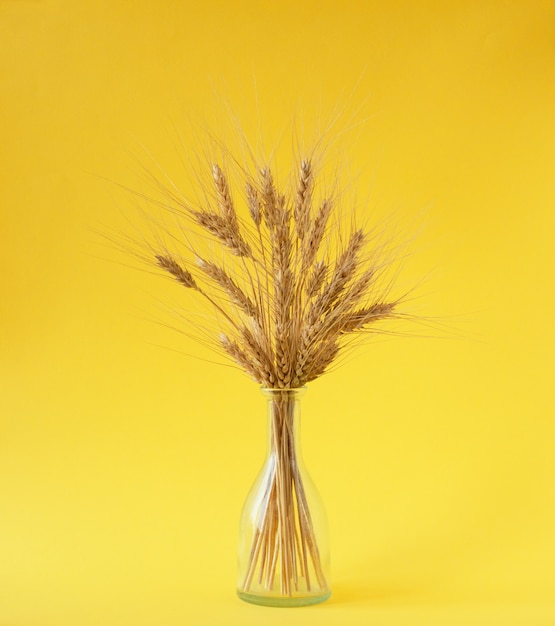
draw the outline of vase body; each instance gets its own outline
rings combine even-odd
[[[267,401],[268,429],[267,455],[264,464],[247,497],[242,511],[240,523],[237,594],[243,600],[260,605],[290,607],[315,604],[326,600],[331,594],[329,579],[329,544],[326,514],[320,497],[304,465],[300,445],[300,399],[305,389],[262,389]]]

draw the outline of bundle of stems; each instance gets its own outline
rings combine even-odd
[[[297,592],[301,593],[326,592],[329,588],[323,569],[316,535],[299,465],[295,435],[295,391],[283,390],[272,393],[270,446],[273,459],[272,469],[273,473],[267,485],[263,504],[259,511],[256,530],[253,538],[244,580],[242,582],[242,592],[249,593],[254,582],[255,591],[267,592],[273,589],[279,558],[279,590],[282,596],[290,596]]]
[[[249,218],[238,211],[229,177],[219,164],[212,165],[210,190],[204,190],[207,201],[204,206],[190,203],[172,190],[165,189],[181,215],[193,221],[216,245],[211,248],[228,253],[223,256],[201,254],[186,238],[194,263],[164,247],[154,251],[155,263],[187,289],[195,292],[211,305],[217,321],[216,347],[263,387],[282,391],[274,397],[271,442],[275,465],[254,538],[244,587],[247,591],[255,579],[266,589],[272,589],[279,564],[281,594],[290,595],[299,589],[299,579],[307,590],[326,587],[310,513],[297,463],[294,435],[294,393],[287,392],[304,386],[325,373],[349,344],[349,339],[374,330],[376,322],[396,317],[400,299],[388,299],[389,285],[384,288],[382,278],[387,263],[379,246],[375,246],[375,234],[353,226],[347,237],[342,237],[339,224],[332,221],[338,195],[317,198],[312,159],[306,158],[299,162],[295,185],[282,190],[276,184],[270,166],[257,167],[254,176],[242,169],[242,202],[248,209]]]

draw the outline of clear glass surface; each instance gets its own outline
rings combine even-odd
[[[331,594],[329,579],[329,546],[327,520],[322,500],[303,462],[300,445],[300,399],[305,389],[262,389],[267,401],[268,425],[268,442],[266,459],[245,501],[240,520],[237,594],[244,601],[262,605],[286,607],[309,605],[325,601]]]

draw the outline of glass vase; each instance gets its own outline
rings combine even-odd
[[[300,399],[306,389],[261,389],[267,400],[268,432],[267,455],[264,464],[247,497],[241,514],[239,542],[237,594],[242,600],[259,605],[289,607],[317,604],[326,600],[331,594],[329,580],[329,547],[327,521],[322,501],[304,465],[300,445]]]

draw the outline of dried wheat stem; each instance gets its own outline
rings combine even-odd
[[[311,164],[309,160],[303,159],[300,166],[299,178],[295,201],[294,215],[297,235],[299,240],[303,241],[308,230],[310,221],[310,207],[312,192],[313,180]]]
[[[314,266],[311,274],[306,284],[306,292],[308,297],[312,298],[316,296],[320,290],[322,286],[328,269],[326,264],[322,261],[318,261]]]
[[[180,266],[175,259],[168,255],[155,255],[155,257],[159,266],[170,273],[179,283],[188,288],[196,289],[197,287],[196,283],[191,273],[186,269]]]
[[[331,199],[325,199],[320,206],[319,210],[309,230],[308,235],[304,241],[301,268],[302,275],[309,269],[316,258],[318,252],[325,233],[326,227],[333,205]]]
[[[263,541],[264,534],[258,527],[254,536],[250,554],[249,559],[250,563],[252,564],[248,572],[243,584],[245,590],[248,590],[250,586],[255,572],[255,568]]]
[[[259,307],[263,317],[262,322],[266,329],[270,322],[271,312],[270,295],[270,271],[267,262],[267,258],[261,226],[262,222],[262,202],[258,190],[249,182],[247,182],[246,189],[249,212],[257,230],[259,247],[261,260],[254,258],[255,264],[255,270],[261,269],[263,273],[262,280],[259,272],[256,272],[259,301]]]
[[[369,324],[384,319],[393,317],[396,304],[395,302],[389,303],[379,302],[374,304],[346,314],[337,321],[337,332],[344,334],[351,333],[362,329]]]
[[[232,302],[240,308],[244,313],[253,318],[258,319],[259,315],[258,308],[247,294],[240,288],[226,271],[218,266],[214,263],[203,259],[197,256],[197,265],[206,275],[222,288]]]
[[[220,336],[220,343],[225,352],[241,367],[257,382],[264,385],[264,381],[261,379],[260,372],[247,353],[239,346],[237,342],[232,340],[226,335],[223,332]]]
[[[262,210],[259,195],[255,187],[249,182],[248,182],[246,186],[248,209],[249,207],[249,213],[252,219],[258,230],[260,230],[260,227],[262,219]]]
[[[295,463],[294,474],[295,492],[297,504],[296,508],[299,521],[300,537],[300,547],[302,556],[303,572],[308,592],[311,590],[310,574],[309,569],[307,551],[307,535],[310,531],[302,508],[301,497],[299,494],[299,487],[300,477],[298,469]]]
[[[291,331],[291,318],[290,313],[293,301],[294,287],[294,276],[291,265],[291,257],[292,247],[290,227],[291,213],[285,206],[285,200],[282,196],[275,201],[271,215],[271,236],[273,265],[275,270],[274,279],[274,311],[275,333],[274,337],[277,367],[276,371],[279,388],[287,388],[291,385],[293,365],[292,361],[293,352],[291,345],[293,338]]]
[[[213,164],[212,173],[217,195],[219,208],[222,215],[230,226],[238,231],[239,229],[237,218],[226,177],[218,164]]]
[[[332,339],[326,341],[321,344],[319,351],[317,355],[312,354],[305,365],[304,378],[304,384],[310,382],[323,374],[335,359],[340,349],[339,345],[335,337],[330,338]]]
[[[249,245],[244,239],[238,229],[237,225],[228,221],[225,216],[207,211],[191,211],[196,222],[221,241],[235,256],[252,258],[252,251]]]
[[[331,278],[327,285],[325,285],[321,294],[314,303],[315,310],[319,310],[320,313],[324,313],[327,307],[331,306],[339,296],[349,281],[355,274],[357,267],[357,258],[365,239],[365,234],[361,229],[353,233],[346,248],[337,261]]]
[[[156,255],[158,265],[174,276],[178,282],[188,288],[192,288],[208,300],[213,307],[228,321],[233,328],[237,329],[238,326],[236,322],[212,297],[199,287],[189,271],[179,265],[179,263],[172,257],[168,255]],[[227,349],[224,348],[226,352],[232,356]],[[258,381],[260,379],[254,378]]]
[[[245,258],[249,258],[256,263],[256,260],[249,245],[241,234],[239,221],[237,215],[233,202],[228,182],[224,173],[218,164],[213,164],[212,171],[213,180],[215,185],[219,207],[227,235],[226,241],[229,240],[236,250],[236,255]],[[245,262],[244,267],[254,293],[259,293],[260,290],[254,290],[254,283],[251,274]],[[248,302],[238,294],[238,300],[250,307],[251,302],[248,298]],[[237,292],[237,288],[231,287],[232,291]],[[225,279],[224,275],[221,279]]]
[[[264,220],[271,234],[273,232],[275,225],[279,218],[278,196],[275,188],[272,174],[269,167],[265,167],[260,171],[262,188],[262,203]]]
[[[258,580],[258,584],[262,584],[264,579],[264,574],[268,572],[269,565],[271,561],[271,548],[274,542],[274,517],[275,499],[274,495],[275,487],[275,483],[272,483],[266,511],[265,511],[262,522],[263,531],[263,540],[262,553],[260,557],[260,568]]]
[[[270,590],[273,588],[279,552],[279,544],[280,546],[279,537],[279,517],[276,506],[275,521],[276,531],[274,543],[272,547],[272,557],[269,574],[267,581],[267,589]]]
[[[240,334],[245,346],[259,369],[261,378],[265,387],[269,388],[273,388],[276,381],[276,377],[273,358],[267,339],[263,329],[256,321],[251,328],[243,325],[239,330]]]

